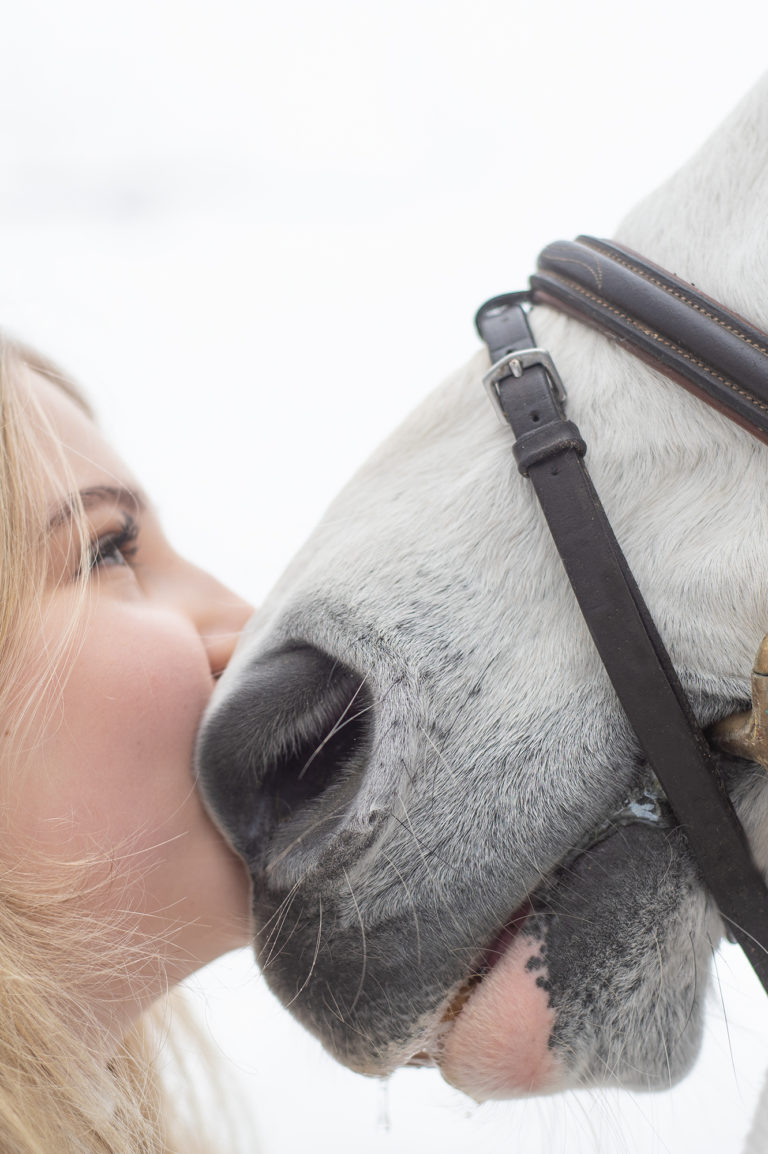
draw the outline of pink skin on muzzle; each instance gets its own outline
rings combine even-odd
[[[542,960],[543,941],[522,931],[517,933],[498,962],[473,992],[444,1038],[438,1064],[446,1080],[478,1101],[544,1093],[556,1089],[565,1072],[548,1044],[556,1016],[541,980],[546,980],[546,969]]]

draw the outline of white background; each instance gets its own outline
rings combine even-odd
[[[471,316],[487,295],[522,286],[545,242],[582,231],[608,236],[626,210],[698,145],[764,69],[765,4],[733,0],[726,5],[548,0],[324,0],[134,0],[130,5],[101,0],[3,0],[0,23],[0,324],[48,352],[86,385],[109,432],[154,496],[178,546],[257,602],[352,469],[413,404],[476,349]],[[522,1151],[532,1154],[738,1151],[768,1058],[768,1007],[736,950],[718,962],[726,1014],[713,997],[703,1061],[684,1085],[665,1095],[580,1095],[476,1108],[427,1071],[401,1071],[386,1089],[336,1068],[264,993],[245,954],[228,959],[203,975],[207,1012],[232,1074],[249,1086],[267,1154],[299,1151]]]

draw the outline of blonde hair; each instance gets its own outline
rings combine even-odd
[[[175,993],[155,1005],[117,1046],[110,1061],[94,1040],[99,1030],[94,1007],[117,973],[137,973],[157,952],[157,943],[136,944],[116,921],[106,926],[81,900],[87,889],[110,881],[92,882],[91,862],[42,863],[31,848],[0,870],[0,1149],[5,1154],[163,1154],[214,1149],[202,1139],[201,1119],[194,1117],[194,1089],[182,1103],[184,1079],[175,1078],[172,1102],[164,1092],[159,1070],[159,1053],[172,1054],[175,1037],[177,1070],[190,1050],[204,1058],[206,1047],[191,1016]],[[26,371],[33,370],[55,383],[90,415],[88,406],[65,376],[34,351],[0,336],[0,716],[4,725],[33,731],[42,686],[21,677],[27,641],[39,615],[46,570],[45,551],[39,546],[46,519],[46,483],[63,462],[49,459],[56,440],[45,436],[45,416],[19,385]],[[226,1133],[227,1119],[235,1130],[236,1109],[217,1110],[215,1146],[231,1151],[239,1144],[234,1132]],[[83,509],[73,508],[73,526],[82,551],[87,546]],[[216,1083],[216,1062],[207,1061],[207,1086]],[[77,629],[74,621],[72,633],[60,641],[61,646],[76,645]],[[12,774],[15,765],[2,765],[3,773]]]

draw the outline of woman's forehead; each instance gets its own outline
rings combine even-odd
[[[93,489],[99,486],[118,487],[122,489],[136,489],[135,484],[130,471],[105,438],[93,421],[75,401],[46,377],[32,370],[26,376],[30,392],[43,411],[52,433],[63,450],[68,472],[67,488],[74,482],[77,489]]]

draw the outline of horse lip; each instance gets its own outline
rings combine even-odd
[[[456,1019],[477,987],[500,960],[506,950],[518,935],[526,920],[533,911],[533,907],[530,898],[526,898],[500,930],[495,935],[489,944],[472,967],[469,975],[451,999],[440,1020],[440,1026],[450,1025]]]

